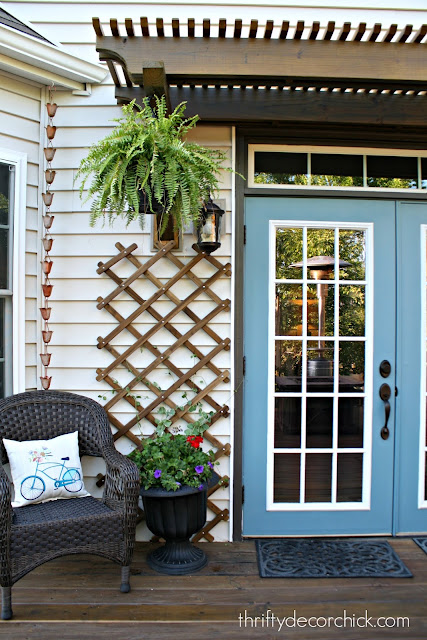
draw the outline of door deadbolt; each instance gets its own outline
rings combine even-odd
[[[391,365],[389,361],[388,360],[384,360],[380,363],[379,368],[380,375],[384,378],[386,378],[390,375],[391,371]]]

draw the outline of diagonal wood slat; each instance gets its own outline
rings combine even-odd
[[[169,368],[172,373],[178,377],[182,376],[183,372],[168,359],[165,359],[164,363]],[[121,394],[116,394],[104,407],[109,410],[115,404],[127,393],[125,388]],[[185,345],[190,351],[200,359],[203,359],[203,354],[188,341]],[[110,304],[104,308],[119,322],[122,318],[118,312],[113,309]],[[148,341],[144,344],[148,350],[156,356],[162,354],[157,348]],[[140,376],[138,371],[136,371],[134,380],[125,385],[127,389],[132,389],[140,380]],[[215,411],[219,412],[221,408],[209,395],[206,400]],[[135,327],[129,325],[128,330],[134,337],[138,339],[142,336]],[[206,366],[218,376],[222,372],[210,361]],[[119,355],[110,345],[106,345],[106,349],[113,354],[115,358]],[[201,388],[192,380],[192,387],[198,392]],[[122,364],[133,371],[132,367],[126,360]],[[164,325],[174,336],[171,325]],[[228,376],[224,381],[228,382]],[[97,373],[101,372],[100,368]],[[179,332],[176,333],[180,336]]]
[[[176,244],[172,241],[164,245],[158,245],[156,253],[143,264],[133,253],[138,247],[135,243],[127,247],[116,242],[117,255],[105,262],[98,263],[97,274],[110,279],[115,286],[107,296],[97,298],[97,308],[110,314],[118,325],[105,336],[98,338],[98,348],[107,350],[113,361],[105,367],[97,369],[97,380],[102,381],[110,387],[111,393],[104,406],[116,431],[113,436],[115,441],[126,438],[140,448],[144,422],[155,428],[157,408],[163,404],[176,412],[170,421],[174,424],[184,420],[189,426],[197,419],[197,415],[188,411],[188,406],[180,407],[172,396],[179,391],[191,392],[191,404],[202,402],[214,410],[211,426],[230,414],[228,406],[218,404],[211,394],[219,385],[230,381],[230,374],[216,365],[213,359],[222,352],[230,349],[230,339],[221,337],[209,324],[222,312],[229,312],[230,299],[223,299],[210,288],[220,278],[230,278],[231,266],[203,253],[194,245],[195,256],[186,259],[178,258],[172,251]],[[208,506],[213,516],[196,538],[214,542],[214,527],[220,522],[229,518],[229,512],[215,504],[215,491],[221,486],[227,485],[229,479],[225,476],[219,484],[209,490]],[[216,461],[231,454],[231,447],[208,429],[203,436],[214,450]],[[173,361],[177,352],[184,349],[197,358],[195,365],[185,369]],[[214,343],[207,353],[202,353],[192,341],[197,332],[204,332]],[[164,373],[165,369],[173,376],[170,385],[162,389],[149,378],[157,371]],[[159,330],[166,330],[174,339],[170,345],[168,341],[163,351],[151,342]],[[171,264],[178,271],[164,283],[154,272],[163,265]],[[190,281],[193,290],[182,299],[170,288],[185,280]],[[199,299],[209,301],[209,310],[201,317],[188,306]],[[126,300],[138,306],[125,318],[115,306]],[[113,270],[125,261],[135,269],[129,277],[121,277]],[[182,331],[174,324],[175,317],[184,312],[192,326]],[[154,357],[142,367],[136,364],[141,347]],[[208,277],[202,277],[196,272],[205,261],[216,271]],[[137,324],[145,311],[153,320],[143,333]],[[123,419],[117,411],[119,401],[125,403],[133,417]],[[114,345],[113,341],[122,335],[132,340],[124,349]],[[153,303],[161,304],[160,298],[169,300],[168,312],[163,315]],[[207,369],[215,376],[205,383],[201,372]],[[149,284],[150,295],[145,298],[143,294],[145,282]],[[125,24],[129,37],[134,24],[126,20]],[[133,431],[139,424],[140,435]],[[180,25],[177,20],[174,25],[176,32]],[[164,25],[156,24],[158,30]],[[153,286],[157,289],[153,295]],[[149,396],[143,396],[144,390]],[[208,29],[208,22],[203,26]]]

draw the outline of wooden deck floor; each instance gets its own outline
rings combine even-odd
[[[14,620],[0,623],[0,637],[10,640],[33,638],[39,640],[149,640],[214,639],[227,640],[261,638],[292,638],[318,640],[341,638],[346,640],[395,639],[427,640],[427,555],[409,539],[394,539],[391,544],[414,574],[413,579],[259,579],[253,542],[204,544],[210,560],[208,566],[193,576],[170,577],[154,573],[144,561],[151,544],[138,544],[133,565],[132,590],[128,595],[119,593],[119,567],[101,558],[78,556],[55,560],[34,571],[17,583],[13,590]],[[266,626],[265,617],[269,608],[277,617],[292,616],[295,609],[298,616],[342,616],[345,609],[348,616],[372,616],[372,624],[380,616],[409,616],[410,628],[291,628]],[[260,618],[256,628],[251,628],[251,620],[239,623],[239,614]],[[260,626],[264,614],[264,627]]]

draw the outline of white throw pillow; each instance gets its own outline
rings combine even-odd
[[[65,498],[80,497],[89,495],[84,486],[78,446],[78,431],[62,435],[49,440],[18,441],[3,439],[10,464],[10,469],[15,491],[15,498],[11,506],[18,507],[59,498]]]

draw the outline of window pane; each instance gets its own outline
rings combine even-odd
[[[274,459],[274,502],[288,502],[292,503],[299,502],[300,496],[300,454],[275,454]]]
[[[0,298],[0,398],[4,398],[5,388],[4,390],[5,385],[4,376],[5,378],[4,366],[5,338],[4,334],[5,320],[5,300]]]
[[[308,181],[307,178],[307,153],[267,152],[255,152],[255,171],[254,182],[260,184],[297,184],[306,185]]]
[[[286,398],[280,397],[275,399],[275,442],[274,446],[277,448],[298,448],[301,444],[301,398]]]
[[[363,187],[363,156],[340,154],[321,154],[313,153],[311,156],[311,184],[315,185],[335,187],[337,186],[352,187]]]
[[[427,189],[427,158],[422,158],[421,161],[421,185],[423,189]]]
[[[0,164],[0,225],[9,225],[9,192],[10,176],[9,165]]]
[[[0,228],[0,289],[8,289],[8,263],[9,259],[8,240],[8,233],[9,235],[8,229]]]
[[[305,498],[305,502],[331,502],[331,496],[332,462],[332,454],[328,453],[316,453],[306,455],[306,476],[305,480],[306,484]]]
[[[367,156],[367,183],[369,187],[398,188],[412,189],[417,188],[417,178],[418,174],[417,167],[417,158],[413,157],[387,156]]]
[[[5,320],[5,300],[1,298],[0,299],[0,359],[4,359],[4,354],[5,348],[4,350],[5,338],[4,334]]]
[[[338,454],[337,467],[337,502],[362,502],[362,483],[363,457],[363,453],[345,453]]]

